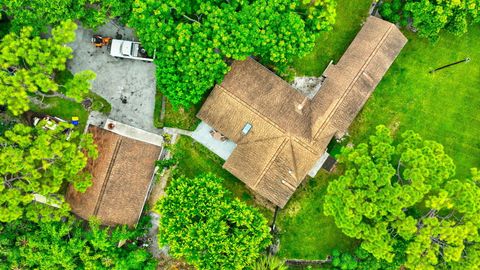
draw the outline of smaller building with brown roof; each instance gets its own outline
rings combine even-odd
[[[115,124],[119,125],[119,133],[133,134],[141,139],[135,139],[115,133],[106,129],[90,125],[86,130],[93,135],[94,141],[98,148],[99,156],[96,160],[89,160],[87,168],[93,177],[93,185],[84,193],[77,192],[72,186],[68,187],[66,198],[75,214],[84,219],[88,219],[93,216],[99,218],[102,224],[110,226],[124,224],[135,227],[139,219],[151,186],[155,168],[155,163],[161,153],[161,141],[155,144],[145,142],[154,138],[159,135],[145,133],[142,137],[142,131],[132,128],[133,132],[128,132],[128,126],[110,121],[105,125],[115,131]]]

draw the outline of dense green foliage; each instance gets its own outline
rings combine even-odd
[[[396,270],[401,269],[402,264],[404,260],[403,256],[398,256],[394,261],[390,263],[384,260],[378,260],[372,255],[368,252],[361,248],[357,248],[353,253],[346,252],[342,253],[337,250],[333,250],[331,254],[331,262],[334,269],[347,270]],[[402,247],[396,247],[399,248],[404,248]]]
[[[438,38],[440,31],[444,29],[456,35],[461,35],[466,33],[470,24],[480,22],[480,0],[458,0],[454,1],[436,0],[393,0],[390,2],[385,2],[380,9],[382,16],[395,23],[399,22],[405,26],[409,19],[413,20],[413,26],[417,29],[420,36],[429,38],[431,40],[435,40]]]
[[[55,73],[66,69],[66,61],[72,57],[72,49],[64,45],[75,40],[75,34],[76,24],[70,21],[66,21],[51,30],[52,38],[41,38],[37,36],[33,36],[32,27],[26,27],[21,30],[19,35],[13,32],[5,36],[0,43],[0,105],[7,105],[7,108],[15,115],[21,114],[29,109],[29,96],[36,95],[42,96],[46,93],[55,93],[59,91],[59,88],[63,88],[66,96],[78,100],[82,100],[83,96],[89,92],[91,87],[90,81],[95,78],[95,74],[91,71],[83,71],[76,74],[71,80],[60,86],[54,80]]]
[[[224,62],[231,59],[242,60],[251,55],[258,56],[265,64],[272,64],[284,69],[293,56],[303,56],[312,49],[319,32],[330,29],[335,17],[335,0],[311,1],[303,1],[277,0],[273,1],[259,0],[221,1],[217,0],[201,1],[181,1],[177,0],[157,1],[136,0],[133,6],[133,15],[129,23],[137,32],[143,44],[152,55],[156,49],[157,81],[158,87],[168,98],[173,105],[188,107],[199,102],[204,94],[217,82],[221,81],[229,66]]]
[[[375,135],[371,136],[369,142],[360,144],[354,148],[344,148],[339,160],[347,166],[345,173],[329,185],[324,207],[325,214],[333,216],[337,225],[346,235],[362,240],[361,247],[372,254],[378,259],[383,259],[391,263],[398,254],[407,253],[405,265],[409,268],[418,269],[433,269],[437,266],[462,263],[477,264],[479,260],[474,252],[468,254],[467,250],[475,249],[480,239],[478,233],[480,213],[480,198],[479,177],[477,171],[473,170],[473,178],[460,181],[451,179],[455,173],[455,167],[450,157],[445,154],[442,145],[432,141],[424,140],[417,134],[411,131],[404,132],[401,142],[395,144],[389,130],[383,126],[379,126]],[[406,248],[404,252],[394,247],[406,243]],[[422,204],[428,210],[424,210],[417,206]]]
[[[38,224],[21,220],[6,224],[0,223],[0,270],[15,269],[115,269],[121,270],[132,269],[142,270],[147,269],[156,269],[156,265],[150,254],[140,246],[149,224],[148,218],[142,221],[135,230],[130,230],[123,226],[110,229],[100,228],[98,222],[93,220],[86,226],[80,221],[71,220],[56,222],[45,222]]]
[[[90,28],[94,28],[103,24],[110,18],[120,17],[122,21],[126,21],[129,17],[131,9],[132,0],[63,0],[59,1],[43,0],[0,0],[0,6],[7,16],[12,19],[12,30],[18,32],[23,27],[28,26],[33,28],[33,33],[45,32],[49,26],[55,26],[66,20],[81,20],[84,25]]]
[[[270,242],[269,228],[266,219],[255,209],[236,199],[231,199],[229,192],[221,185],[222,179],[208,174],[193,178],[179,177],[171,180],[166,192],[166,196],[158,202],[157,209],[161,216],[159,228],[159,240],[161,245],[166,245],[170,247],[169,254],[177,258],[183,258],[198,269],[243,269],[247,266],[253,264]]]
[[[67,214],[69,209],[62,196],[58,192],[64,182],[72,183],[77,190],[84,191],[91,185],[91,175],[83,170],[87,163],[87,157],[97,158],[97,152],[91,135],[83,135],[76,131],[72,131],[68,140],[64,130],[72,128],[71,124],[61,123],[55,128],[46,128],[47,122],[41,121],[35,128],[18,124],[0,136],[0,222],[10,222],[25,217],[33,221],[59,220],[62,216]],[[48,204],[55,205],[59,209],[40,203],[33,202],[34,194],[39,194],[45,196]]]

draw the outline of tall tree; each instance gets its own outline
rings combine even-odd
[[[143,240],[150,223],[147,219],[142,219],[142,222],[133,231],[124,226],[119,226],[113,229],[101,228],[96,220],[91,220],[87,227],[82,221],[69,220],[60,222],[48,222],[38,224],[22,220],[0,225],[0,269],[105,269],[136,269],[140,270],[149,269],[156,269],[156,262],[142,245]]]
[[[28,26],[33,27],[33,31],[36,35],[41,32],[46,32],[49,26],[57,26],[62,22],[68,20],[80,20],[86,26],[90,28],[95,28],[105,23],[108,19],[118,17],[125,22],[128,20],[130,13],[133,0],[64,0],[60,1],[42,0],[0,0],[0,7],[12,21],[12,30],[18,32],[24,27]]]
[[[80,101],[84,95],[90,91],[91,85],[90,81],[95,78],[95,74],[91,71],[84,71],[76,75],[68,82],[64,85],[58,85],[54,79],[56,72],[65,70],[66,66],[66,61],[72,57],[72,49],[65,44],[74,41],[75,35],[76,24],[70,21],[66,21],[51,30],[52,38],[41,38],[37,36],[33,36],[31,27],[24,27],[19,34],[13,32],[5,36],[0,43],[0,105],[7,105],[8,109],[15,115],[21,114],[29,109],[29,96],[44,96],[53,93],[53,95],[60,95],[59,91],[64,92],[66,96]]]
[[[413,26],[417,29],[420,36],[428,38],[432,41],[437,40],[440,32],[444,30],[448,31],[458,36],[466,33],[470,24],[480,22],[480,0],[459,0],[455,1],[433,0],[393,0],[384,2],[380,10],[382,15],[393,22],[400,22],[405,25],[409,20],[412,20]]]
[[[338,227],[349,236],[362,240],[361,247],[378,258],[391,262],[400,252],[394,247],[405,242],[407,256],[405,265],[412,269],[432,269],[436,266],[458,263],[468,257],[467,250],[475,248],[478,242],[480,193],[477,173],[471,180],[459,181],[451,178],[455,175],[455,167],[451,158],[446,155],[441,145],[432,141],[424,140],[416,133],[408,131],[403,134],[400,142],[395,145],[389,130],[383,126],[378,126],[376,132],[367,143],[363,143],[353,148],[343,148],[340,161],[345,164],[346,170],[342,176],[329,184],[324,207],[326,215],[333,216]]]
[[[199,1],[181,1],[177,0],[157,1],[136,0],[133,5],[133,13],[129,25],[135,28],[143,44],[152,55],[156,51],[156,58],[158,87],[169,99],[173,105],[189,106],[199,102],[204,94],[217,82],[221,81],[228,70],[226,60],[242,60],[251,55],[258,56],[264,63],[284,69],[293,57],[299,57],[311,51],[318,33],[330,29],[335,17],[335,0],[292,1],[288,0],[279,0],[221,1],[217,0]]]
[[[84,191],[91,185],[91,175],[84,171],[88,158],[96,158],[97,151],[90,134],[82,135],[75,131],[71,131],[69,136],[64,131],[73,127],[69,124],[59,123],[55,128],[46,128],[46,121],[41,121],[35,128],[18,124],[0,136],[0,222],[10,222],[25,217],[33,221],[46,220],[57,220],[68,213],[69,208],[64,199],[58,192],[64,183],[72,183],[77,190]],[[34,202],[35,193],[46,197],[46,204]],[[55,205],[57,209],[48,205]]]
[[[266,219],[255,209],[236,199],[232,200],[226,189],[221,185],[222,179],[209,174],[190,179],[182,177],[172,180],[167,189],[165,197],[158,202],[157,208],[161,216],[159,230],[160,244],[169,246],[171,255],[178,258],[183,258],[198,269],[243,269],[247,266],[252,265],[259,256],[261,251],[269,245],[270,239],[269,230]]]

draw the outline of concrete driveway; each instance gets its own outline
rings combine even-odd
[[[74,49],[74,58],[68,62],[68,67],[73,73],[85,70],[92,70],[97,74],[97,78],[93,83],[93,92],[97,93],[110,102],[112,106],[112,110],[109,118],[137,128],[156,133],[161,133],[161,130],[154,128],[153,123],[153,118],[156,88],[155,71],[155,64],[140,61],[125,59],[117,59],[110,56],[107,47],[97,48],[91,43],[91,38],[93,34],[99,34],[105,36],[109,36],[114,38],[121,35],[123,39],[134,40],[134,35],[131,29],[122,28],[110,23],[99,28],[96,32],[79,27],[76,32],[76,41],[69,45]]]

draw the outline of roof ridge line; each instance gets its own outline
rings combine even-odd
[[[353,86],[358,80],[358,79],[364,72],[371,61],[380,49],[380,47],[384,44],[386,39],[391,32],[393,28],[393,24],[390,23],[390,25],[383,35],[380,41],[364,63],[359,71],[355,76],[351,83],[347,86],[346,90],[341,97],[322,124],[322,126],[318,129],[313,138],[313,140],[317,140],[318,135],[323,132],[327,124],[334,114],[338,109],[339,105],[343,102],[347,95],[349,95],[352,90]],[[339,62],[342,59],[340,58]],[[345,55],[346,51],[344,54]]]
[[[97,200],[93,214],[95,216],[97,215],[100,207],[100,203],[103,199],[105,193],[106,187],[110,178],[111,173],[121,145],[123,141],[121,137],[116,143],[114,151],[112,155],[112,159],[110,161],[109,166],[106,173],[99,196]]]

